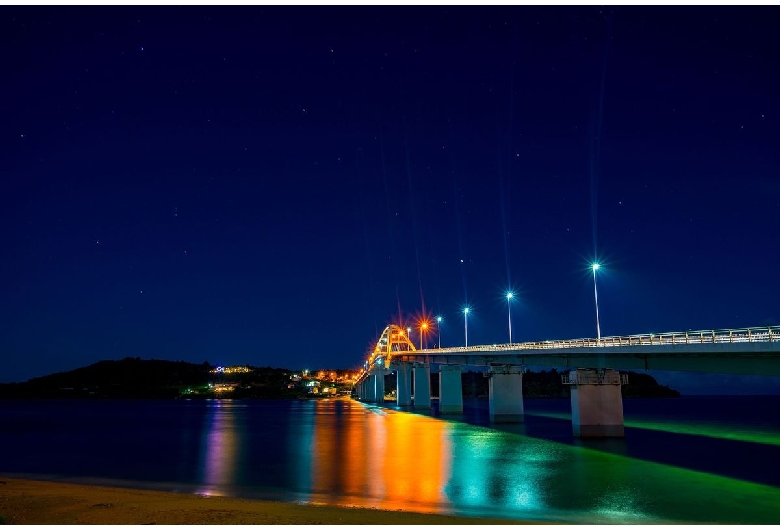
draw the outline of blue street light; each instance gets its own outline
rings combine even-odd
[[[599,320],[598,301],[597,288],[596,277],[596,273],[600,268],[599,263],[595,262],[591,266],[593,274],[594,288],[594,294],[596,314],[597,339],[600,344],[600,325]]]
[[[438,346],[440,350],[441,348],[441,324],[442,320],[443,320],[441,316],[437,316],[436,318],[437,326],[437,331],[439,336],[438,339]]]
[[[468,344],[468,333],[467,318],[470,311],[470,309],[468,306],[463,309],[464,319],[465,341],[465,345],[467,348]]]
[[[508,319],[509,339],[509,343],[512,344],[512,337],[511,314],[511,302],[514,297],[514,293],[510,291],[507,291],[506,296],[508,307]]]

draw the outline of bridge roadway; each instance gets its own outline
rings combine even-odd
[[[361,401],[383,403],[385,394],[384,378],[391,368],[397,372],[397,405],[424,409],[430,408],[430,370],[432,364],[439,364],[439,410],[441,414],[462,413],[461,366],[488,366],[490,417],[493,422],[523,422],[522,374],[524,366],[539,365],[569,368],[562,376],[562,383],[571,387],[572,423],[574,436],[624,436],[621,386],[628,383],[627,377],[617,370],[666,370],[748,375],[780,376],[780,327],[768,327],[606,337],[599,339],[578,339],[416,350],[401,326],[391,325],[386,328],[355,383],[355,394]]]
[[[607,337],[600,339],[579,339],[500,344],[407,351],[390,352],[391,362],[416,362],[479,366],[502,365],[541,365],[559,368],[607,368],[638,371],[643,370],[687,371],[743,375],[780,376],[780,327],[769,328],[765,327],[735,330],[703,331]],[[380,352],[371,357],[384,357]]]
[[[780,328],[764,328],[761,332],[754,329],[660,334],[656,335],[633,335],[621,337],[607,337],[600,339],[581,339],[501,344],[395,352],[391,352],[391,362],[427,362],[476,366],[505,365],[542,365],[560,368],[590,367],[595,368],[613,368],[623,370],[662,370],[747,375],[780,376]]]

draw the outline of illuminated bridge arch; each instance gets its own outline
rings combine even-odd
[[[385,328],[380,337],[369,360],[370,364],[382,362],[387,366],[395,353],[404,352],[416,351],[405,330],[399,326],[391,324]]]

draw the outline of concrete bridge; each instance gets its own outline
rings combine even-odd
[[[391,371],[397,372],[397,405],[425,409],[431,407],[430,372],[432,363],[439,365],[439,410],[441,414],[458,414],[463,412],[461,377],[462,366],[484,366],[489,379],[489,405],[491,422],[523,422],[522,375],[526,365],[540,365],[568,369],[562,376],[562,383],[571,387],[572,422],[574,435],[584,437],[624,436],[621,386],[628,383],[627,376],[618,370],[658,370],[703,372],[727,374],[780,376],[780,327],[761,327],[730,330],[713,330],[607,337],[596,339],[576,339],[417,350],[402,327],[391,324],[385,329],[356,381],[355,390],[358,400],[382,404],[385,396],[384,376]]]

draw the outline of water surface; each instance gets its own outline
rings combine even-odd
[[[347,399],[299,401],[220,400],[202,401],[45,401],[0,401],[4,432],[0,440],[0,474],[231,496],[517,519],[597,523],[672,523],[677,522],[771,524],[780,520],[780,481],[772,464],[780,459],[780,424],[779,417],[745,410],[778,410],[779,398],[727,398],[625,401],[626,439],[582,441],[572,437],[567,400],[526,400],[526,424],[492,427],[487,424],[487,404],[483,401],[466,402],[465,415],[447,419],[361,404]]]

